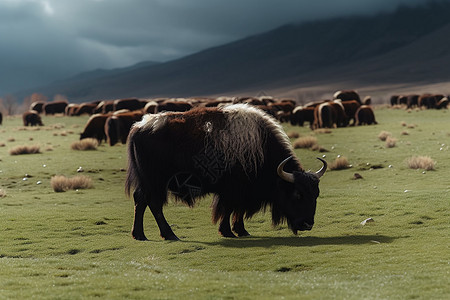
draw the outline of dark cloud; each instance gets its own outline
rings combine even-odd
[[[144,60],[165,61],[181,57],[208,48],[272,29],[285,24],[352,14],[371,14],[393,9],[400,4],[417,4],[428,0],[323,0],[309,1],[287,0],[276,1],[270,0],[188,0],[79,0],[0,0],[0,94],[70,76],[83,71],[99,68],[111,68],[127,66]]]

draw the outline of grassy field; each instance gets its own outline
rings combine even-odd
[[[0,127],[0,230],[0,299],[79,299],[94,298],[117,299],[266,299],[450,299],[449,231],[450,153],[450,113],[446,111],[411,111],[380,108],[375,111],[379,125],[333,129],[330,133],[313,133],[307,128],[284,126],[287,132],[298,132],[303,136],[314,134],[327,153],[298,148],[296,152],[306,169],[316,170],[322,164],[314,158],[324,155],[330,164],[339,156],[347,158],[352,168],[327,172],[321,181],[315,228],[295,236],[284,226],[272,227],[269,213],[257,215],[246,223],[252,237],[228,240],[220,237],[210,218],[211,197],[201,201],[192,209],[172,201],[165,209],[166,218],[182,242],[169,242],[161,240],[156,224],[149,211],[144,222],[148,242],[139,242],[132,239],[130,233],[133,216],[133,202],[124,195],[124,182],[126,163],[126,147],[101,145],[94,151],[74,151],[69,146],[77,139],[88,117],[43,117],[44,127],[23,129],[20,117],[6,119]],[[79,167],[93,180],[93,188],[56,193],[49,184],[53,175],[75,176]],[[409,169],[405,160],[415,155],[430,156],[435,162],[435,170],[428,171]],[[41,154],[10,155],[8,151],[17,145],[40,145]],[[397,140],[395,147],[389,148],[377,137],[381,131],[389,131]],[[375,220],[363,226],[359,223],[368,218]],[[354,173],[360,174],[362,179],[354,180]]]

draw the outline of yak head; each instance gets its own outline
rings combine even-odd
[[[319,195],[319,179],[325,172],[327,168],[327,162],[319,158],[318,158],[323,164],[322,168],[318,171],[314,173],[301,171],[294,171],[291,173],[284,171],[284,165],[293,157],[291,156],[279,164],[277,171],[280,178],[286,182],[280,191],[281,195],[280,200],[280,212],[287,220],[288,225],[295,235],[299,229],[300,231],[311,230],[314,224],[314,217],[316,209],[316,201]]]

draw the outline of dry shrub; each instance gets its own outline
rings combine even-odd
[[[382,141],[386,141],[387,138],[391,136],[391,133],[386,131],[381,131],[378,136],[378,138]]]
[[[289,138],[299,138],[300,136],[301,135],[297,132],[291,131],[292,132],[288,132],[287,135]]]
[[[0,143],[0,147],[5,147],[7,145],[4,143]]]
[[[407,128],[413,129],[417,126],[414,124],[411,124],[407,125]]]
[[[88,177],[83,175],[78,175],[71,178],[66,177],[62,175],[56,175],[51,178],[51,185],[52,187],[55,192],[64,192],[69,190],[84,189],[92,188],[92,182],[91,178]]]
[[[316,144],[312,146],[311,149],[311,150],[315,151],[324,152],[329,152],[328,150],[317,144]]]
[[[408,124],[404,121],[402,121],[401,124],[401,126],[406,127],[407,125]]]
[[[21,145],[12,148],[9,150],[9,154],[12,155],[32,154],[40,153],[40,146],[38,145],[30,145],[32,146],[26,145]]]
[[[317,138],[312,136],[304,136],[306,137],[301,137],[295,140],[293,144],[293,146],[295,149],[302,148],[311,148],[317,145]]]
[[[409,135],[409,132],[407,131],[403,131],[402,130],[401,135]]]
[[[343,156],[336,158],[329,166],[328,168],[331,170],[338,170],[347,169],[351,167],[349,163],[347,158]]]
[[[98,142],[96,139],[92,138],[86,138],[79,141],[75,142],[71,144],[71,149],[76,150],[96,150],[98,146]]]
[[[386,147],[388,148],[392,148],[396,146],[397,139],[389,136],[389,137],[386,138]]]
[[[432,160],[431,157],[427,156],[413,156],[407,160],[407,164],[409,168],[413,169],[417,169],[434,170],[435,165],[435,161]]]
[[[15,138],[8,138],[7,141],[10,142],[15,142]]]

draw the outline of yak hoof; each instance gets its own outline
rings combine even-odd
[[[160,236],[165,240],[176,241],[180,241],[180,239],[175,235],[171,235],[169,236]]]
[[[142,241],[146,241],[148,240],[144,234],[143,233],[141,234],[134,234],[133,232],[132,237],[136,240]]]
[[[228,238],[237,238],[236,235],[234,235],[231,231],[229,232],[223,232],[219,230],[219,234],[223,237]]]
[[[239,232],[237,233],[239,237],[242,237],[251,236],[245,229],[243,232]]]

